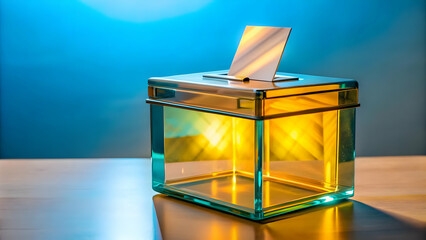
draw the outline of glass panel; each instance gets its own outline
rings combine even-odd
[[[358,104],[358,89],[353,89],[351,90],[346,90],[327,92],[309,94],[305,94],[278,98],[265,99],[264,112],[265,116],[288,113],[304,111],[326,108],[349,106]]]
[[[319,86],[302,88],[303,89],[308,88],[312,90],[316,89],[318,92],[306,94],[302,92],[301,88],[277,90],[271,91],[266,91],[266,96],[271,96],[273,97],[255,101],[255,97],[240,97],[226,96],[218,94],[200,94],[199,92],[184,90],[178,90],[163,88],[156,88],[150,87],[150,99],[160,101],[171,104],[176,103],[188,106],[201,108],[209,110],[242,115],[250,117],[268,117],[280,114],[289,114],[305,111],[323,111],[327,108],[332,108],[354,106],[358,104],[358,89],[352,89],[345,90],[339,89],[334,89],[338,84],[333,85]],[[275,96],[279,93],[290,94],[294,92],[294,95],[284,96]],[[327,90],[327,87],[335,90]],[[221,93],[227,93],[224,89]]]
[[[250,116],[254,116],[256,111],[255,106],[255,100],[247,98],[236,97],[232,97],[215,94],[201,94],[197,92],[186,91],[182,90],[178,90],[163,88],[151,88],[151,98],[171,103],[177,103],[185,105],[209,109],[218,111],[238,114],[242,114]]]
[[[163,135],[164,137],[163,112],[163,107],[156,105],[150,105],[151,123],[150,121],[151,127],[151,144],[152,166],[152,185],[154,189],[157,189],[163,185],[165,181],[164,176],[165,171],[164,169],[165,165],[164,160],[164,140]]]
[[[263,178],[263,207],[268,208],[282,204],[300,203],[310,198],[315,197],[319,198],[333,193],[352,189],[354,183],[349,180],[345,180],[345,184],[339,183],[339,178],[353,180],[353,158],[348,159],[337,152],[339,145],[346,155],[353,153],[353,144],[346,145],[353,137],[352,117],[348,112],[353,112],[353,109],[337,111],[331,111],[265,120],[264,129],[264,144],[265,148]],[[339,126],[339,120],[344,116],[345,124]],[[337,144],[340,138],[341,144]],[[340,170],[337,168],[345,168]]]
[[[164,131],[165,183],[168,187],[207,198],[218,200],[226,203],[238,205],[244,208],[253,209],[254,203],[254,187],[253,183],[254,161],[254,121],[240,118],[236,118],[222,115],[168,107],[164,107]]]
[[[354,171],[355,149],[355,109],[348,109],[339,111],[339,136],[338,147],[339,151],[338,160],[338,181],[339,187],[346,188],[350,188],[347,191],[349,197],[353,195],[354,177]]]

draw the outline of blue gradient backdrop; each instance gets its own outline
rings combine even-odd
[[[245,25],[284,26],[293,28],[279,71],[286,71],[357,79],[360,84],[360,101],[362,106],[357,112],[357,155],[401,155],[426,154],[426,29],[425,0],[370,1],[249,1],[169,0],[147,1],[128,0],[124,1],[100,0],[1,0],[1,158],[123,157],[149,157],[149,111],[145,101],[148,77],[224,69],[229,67]]]

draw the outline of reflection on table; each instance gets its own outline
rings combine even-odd
[[[155,236],[159,239],[214,239],[243,239],[247,240],[254,239],[328,239],[374,239],[378,238],[385,239],[423,239],[424,231],[357,201],[342,201],[336,204],[320,206],[301,210],[265,221],[257,222],[245,219],[173,198],[159,194],[153,197],[153,201],[155,210],[154,223],[160,230],[161,236]]]

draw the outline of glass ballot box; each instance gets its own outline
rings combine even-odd
[[[358,98],[358,83],[353,80],[294,74],[278,73],[276,77],[282,80],[271,82],[250,80],[246,81],[223,79],[214,76],[226,75],[227,71],[208,72],[148,79],[148,88],[151,117],[152,183],[154,190],[171,196],[254,220],[260,220],[288,212],[353,196],[354,191],[355,119],[355,108],[359,107]]]

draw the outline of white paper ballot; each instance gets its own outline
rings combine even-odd
[[[241,39],[229,71],[228,75],[237,77],[238,78],[245,78],[247,77],[252,80],[273,81],[282,55],[291,30],[291,28],[277,27],[269,27],[247,26]]]

